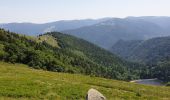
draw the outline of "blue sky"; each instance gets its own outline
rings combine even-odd
[[[117,17],[138,16],[170,16],[170,0],[0,0],[0,23],[19,22],[30,22],[41,23],[54,21],[59,20],[80,19],[93,18],[93,19],[105,17]]]

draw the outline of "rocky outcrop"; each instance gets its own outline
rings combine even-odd
[[[102,95],[104,94],[102,94],[98,91],[94,89],[89,89],[88,94],[87,92],[86,100],[106,100],[106,98]]]

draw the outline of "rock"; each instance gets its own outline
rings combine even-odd
[[[106,100],[106,99],[101,93],[94,89],[89,89],[88,94],[87,92],[86,100]]]

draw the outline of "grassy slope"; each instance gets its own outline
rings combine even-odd
[[[26,65],[16,64],[10,64],[2,62],[0,62],[0,99],[7,99],[12,100],[10,99],[24,100],[31,99],[38,100],[36,99],[67,100],[84,100],[86,93],[90,88],[94,88],[98,90],[106,96],[108,100],[112,100],[127,99],[131,100],[135,99],[148,100],[155,100],[159,99],[169,100],[170,98],[170,88],[168,87],[152,86],[138,85],[140,84],[131,83],[120,81],[110,80],[102,78],[99,78],[87,76],[71,74],[59,73],[50,72],[38,70],[28,68]]]
[[[56,39],[50,35],[43,35],[36,37],[23,35],[21,34],[18,35],[23,36],[24,36],[28,39],[36,41],[38,43],[45,41],[45,42],[54,47],[58,47],[59,49],[59,47],[58,43]]]
[[[59,47],[58,43],[55,38],[50,35],[42,35],[41,37],[40,35],[38,39],[37,37],[37,41],[40,42],[45,41],[50,45],[54,47]]]

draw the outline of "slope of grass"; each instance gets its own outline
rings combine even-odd
[[[21,34],[17,34],[22,37],[26,37],[27,39],[32,40],[38,43],[40,43],[44,41],[50,45],[54,47],[58,47],[59,49],[59,46],[57,40],[52,36],[47,34],[38,36],[39,37],[29,36]]]
[[[98,90],[106,96],[108,100],[162,100],[169,100],[170,98],[170,87],[152,86],[139,85],[139,84],[124,82],[122,81],[110,80],[102,78],[93,77],[80,75],[76,74],[72,74],[58,73],[39,70],[31,69],[26,66],[27,65],[17,64],[10,64],[2,62],[0,62],[0,99],[11,100],[26,100],[30,99],[35,100],[43,99],[56,100],[84,100],[87,92],[89,88],[94,88]]]
[[[58,43],[54,37],[50,35],[43,35],[36,38],[37,43],[38,42],[43,42],[44,41],[50,45],[54,47],[59,47]]]

